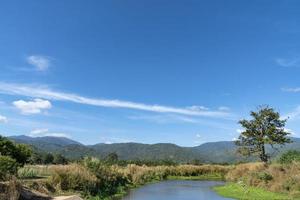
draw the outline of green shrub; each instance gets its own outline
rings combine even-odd
[[[36,170],[33,168],[27,167],[23,167],[25,168],[20,168],[18,171],[18,177],[23,179],[30,178],[34,178],[38,177],[38,173],[37,170]]]
[[[294,161],[300,161],[300,151],[292,150],[287,151],[286,153],[282,154],[280,158],[279,157],[279,162],[282,164],[289,164],[293,162]]]
[[[12,157],[6,156],[1,156],[0,154],[0,180],[5,180],[9,178],[10,176],[18,174],[17,173],[17,172],[19,165],[16,161],[17,160],[10,158]]]
[[[261,180],[265,181],[265,183],[266,183],[274,178],[273,177],[271,174],[270,174],[266,172],[259,172],[257,175],[257,177]]]
[[[32,152],[31,148],[27,145],[23,144],[16,144],[4,137],[0,136],[0,155],[4,156],[8,156],[12,158],[21,165],[23,166],[26,162],[28,162]]]

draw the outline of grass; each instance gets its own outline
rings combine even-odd
[[[260,188],[254,187],[245,186],[245,185],[238,183],[229,183],[223,186],[218,186],[214,187],[214,189],[218,194],[222,196],[227,197],[238,199],[265,200],[289,200],[296,199],[294,196],[294,198],[287,195],[288,194],[270,192]]]
[[[221,174],[215,173],[213,174],[204,174],[196,176],[168,176],[167,179],[170,180],[216,180],[214,181],[224,180],[224,178]]]

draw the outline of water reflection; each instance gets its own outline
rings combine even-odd
[[[147,185],[137,189],[132,190],[121,200],[227,200],[230,198],[225,198],[220,196],[213,191],[211,187],[224,184],[223,182],[217,181],[189,181],[176,180],[172,181],[163,181],[158,183],[152,184]]]

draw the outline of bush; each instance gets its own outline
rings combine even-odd
[[[266,183],[274,178],[273,177],[271,174],[270,174],[266,172],[259,172],[257,175],[257,177],[261,180],[265,181],[265,183]]]
[[[63,165],[53,166],[52,165],[51,170],[53,170],[53,174],[50,179],[50,183],[55,187],[60,190],[67,191],[67,190],[80,191],[84,193],[85,194],[91,194],[95,193],[97,180],[95,176],[84,167],[80,165],[76,164],[72,164],[70,165]]]
[[[12,157],[6,156],[1,156],[0,154],[0,180],[7,180],[10,176],[18,174],[17,173],[17,172],[19,165],[16,161],[17,160],[10,158]]]
[[[280,156],[279,161],[281,164],[289,164],[293,162],[294,161],[300,161],[300,152],[295,150],[290,150],[285,153]]]
[[[12,158],[21,165],[23,166],[26,162],[28,162],[32,152],[31,148],[27,145],[23,144],[16,144],[4,137],[0,136],[0,154],[4,156],[8,156]]]

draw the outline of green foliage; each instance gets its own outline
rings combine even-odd
[[[19,164],[20,163],[23,167],[24,164],[28,162],[30,157],[32,153],[32,152],[31,148],[27,145],[23,144],[16,144],[16,150],[15,154],[13,158],[15,158]]]
[[[119,173],[117,169],[112,166],[106,164],[102,161],[98,159],[89,158],[85,158],[83,162],[83,165],[96,176],[97,180],[97,187],[102,189],[97,191],[97,195],[102,196],[109,196],[116,193],[119,188],[126,185],[127,181],[128,183],[127,177],[125,177],[120,173]]]
[[[43,157],[41,153],[34,151],[31,156],[30,159],[29,163],[30,162],[32,164],[44,164],[43,161]]]
[[[62,155],[60,154],[55,154],[53,160],[53,164],[64,164],[62,165],[68,164],[68,160]]]
[[[257,175],[257,177],[261,180],[265,181],[265,183],[266,183],[271,180],[273,179],[273,177],[270,173],[264,172],[259,172]]]
[[[43,157],[43,163],[46,164],[52,164],[54,159],[54,156],[50,153],[46,153],[48,154],[44,154]]]
[[[16,161],[16,160],[8,156],[4,156],[0,155],[0,180],[5,180],[9,178],[11,177],[9,176],[16,175],[17,173],[17,172],[19,165]]]
[[[0,136],[0,155],[7,156],[8,156],[16,160],[19,164],[23,166],[26,162],[28,162],[32,152],[30,148],[26,145],[22,144],[14,144],[13,142],[9,140],[4,137]]]
[[[113,152],[113,153],[108,154],[105,159],[108,163],[117,163],[118,159],[118,157],[117,153]]]
[[[294,161],[299,162],[300,160],[300,151],[292,150],[287,151],[286,153],[282,154],[280,158],[279,157],[279,162],[282,164],[289,164],[293,162]]]
[[[281,120],[278,112],[275,112],[273,108],[266,107],[262,107],[256,112],[252,111],[250,115],[251,115],[252,119],[250,120],[243,120],[239,121],[239,122],[245,130],[241,134],[236,142],[236,144],[241,147],[238,150],[240,154],[247,155],[259,155],[261,161],[266,162],[270,159],[270,155],[266,153],[265,145],[270,144],[273,149],[274,145],[283,145],[292,141],[287,137],[290,133],[285,131],[284,127],[287,120]]]

